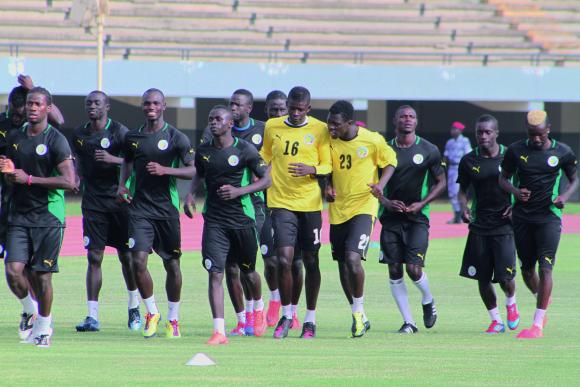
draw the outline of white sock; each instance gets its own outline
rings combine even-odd
[[[396,280],[389,280],[390,284],[390,288],[393,296],[397,304],[399,310],[405,322],[415,324],[409,307],[407,289],[403,278]]]
[[[515,295],[512,297],[506,297],[506,306],[511,306],[516,303],[516,297]]]
[[[39,314],[36,319],[33,330],[34,331],[36,336],[46,334],[50,334],[50,328],[52,319],[50,314],[47,318]]]
[[[37,314],[38,306],[37,302],[33,299],[32,298],[30,293],[29,292],[25,298],[19,299],[23,307],[23,312],[30,315],[31,314]]]
[[[140,303],[140,295],[138,289],[134,290],[128,290],[128,308],[131,309],[138,308]]]
[[[543,322],[546,312],[546,310],[544,309],[536,309],[534,317],[534,323],[532,323],[541,329],[543,328]]]
[[[168,321],[179,320],[179,315],[180,301],[176,302],[175,302],[168,301],[168,312],[167,319]]]
[[[144,303],[149,314],[158,314],[159,312],[155,300],[154,295],[151,296],[151,297],[144,299],[143,300]]]
[[[88,316],[98,321],[98,317],[99,307],[98,301],[87,301],[88,311]]]
[[[236,313],[236,315],[238,323],[246,324],[246,318],[245,311],[243,311],[239,313]]]
[[[425,305],[430,303],[434,300],[430,291],[429,284],[426,273],[423,272],[421,277],[418,281],[414,282],[417,288],[421,291],[422,295],[422,304]]]
[[[213,321],[214,332],[218,332],[224,335],[225,335],[225,322],[223,318],[214,318]]]
[[[363,313],[364,309],[363,308],[364,296],[362,296],[359,298],[353,297],[353,302],[352,311],[353,313],[357,313],[358,312]]]
[[[248,313],[253,313],[254,309],[254,301],[252,300],[246,300],[246,304],[245,311]]]
[[[497,307],[494,308],[488,311],[489,315],[492,321],[496,321],[499,323],[503,324],[503,322],[501,318],[500,313]]]
[[[297,315],[297,305],[292,304],[291,306],[292,316]]]
[[[273,301],[280,302],[280,294],[278,289],[276,289],[270,292],[270,301]]]
[[[264,303],[262,298],[258,299],[260,300],[255,300],[254,303],[254,310],[259,312],[264,310]]]
[[[292,310],[291,305],[282,305],[282,315],[286,317],[288,319],[292,319]]]
[[[307,308],[304,322],[307,323],[305,322],[310,322],[314,324],[316,323],[316,311],[314,310],[308,310]]]

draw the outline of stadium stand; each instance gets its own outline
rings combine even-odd
[[[503,64],[541,64],[559,65],[580,63],[579,22],[580,1],[514,1],[443,0],[428,1],[406,0],[279,1],[273,0],[208,0],[195,2],[183,0],[113,0],[109,2],[110,14],[106,19],[105,54],[107,58],[141,59],[180,59],[288,62],[355,63],[452,63],[482,65]],[[4,0],[0,6],[0,51],[10,55],[90,57],[94,55],[96,29],[94,23],[81,27],[68,18],[73,1],[55,0]]]

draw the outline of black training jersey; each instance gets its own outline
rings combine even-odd
[[[198,176],[205,179],[206,195],[205,205],[203,211],[205,223],[233,229],[246,228],[255,224],[255,211],[249,194],[230,200],[223,200],[218,196],[217,191],[222,185],[231,185],[235,187],[241,187],[251,184],[252,173],[261,178],[266,174],[267,166],[254,146],[240,138],[234,138],[234,144],[227,148],[219,149],[214,146],[213,141],[201,145],[197,150],[195,157],[195,164]]]
[[[40,177],[51,177],[59,174],[57,167],[63,161],[72,159],[70,147],[65,137],[56,129],[50,125],[42,132],[35,136],[28,136],[26,123],[21,129],[10,134],[7,141],[7,157],[14,162],[15,168],[24,170],[29,175]],[[8,224],[29,227],[64,227],[65,221],[64,190],[60,189],[48,189],[37,185],[13,184],[8,216]]]
[[[14,126],[7,112],[5,112],[0,114],[0,155],[5,155],[7,150],[6,145],[9,134],[14,130],[19,129],[19,127]]]
[[[516,142],[508,147],[501,167],[513,177],[514,186],[527,189],[532,192],[528,202],[516,201],[513,212],[513,220],[529,223],[544,223],[551,220],[557,220],[561,218],[562,211],[553,205],[553,201],[559,194],[560,183],[563,171],[568,178],[576,174],[577,160],[569,146],[552,139],[550,148],[546,150],[538,150],[533,148],[527,139]]]
[[[138,129],[129,131],[125,137],[123,155],[127,162],[133,162],[133,175],[136,181],[130,186],[133,199],[129,207],[130,214],[139,217],[154,219],[170,219],[179,217],[179,197],[176,185],[176,178],[172,176],[155,176],[146,171],[146,165],[150,162],[156,162],[163,166],[177,168],[180,161],[187,166],[193,162],[194,153],[189,140],[181,131],[166,123],[162,129],[153,133],[146,132],[143,126]]]
[[[90,127],[90,122],[74,130],[71,139],[71,146],[76,159],[78,173],[81,178],[83,196],[82,203],[82,208],[92,210],[106,212],[113,212],[121,210],[124,205],[119,203],[116,195],[118,186],[120,166],[95,160],[95,150],[104,150],[116,157],[122,157],[123,145],[128,129],[119,122],[108,119],[105,129],[98,131],[93,131]]]
[[[482,157],[478,148],[463,156],[459,164],[457,183],[459,183],[462,191],[467,193],[470,187],[474,188],[471,209],[471,221],[468,228],[477,234],[490,235],[499,235],[512,233],[511,222],[508,218],[502,218],[502,215],[511,204],[511,196],[500,188],[498,181],[502,162],[506,149],[503,145],[499,145],[499,153],[494,157]]]
[[[392,139],[389,143],[395,152],[397,157],[397,166],[393,175],[384,190],[384,196],[390,200],[398,200],[403,202],[407,205],[423,200],[428,194],[433,183],[433,179],[441,174],[445,173],[442,158],[440,152],[437,147],[428,141],[416,135],[416,142],[407,148],[402,148],[398,146],[396,139]],[[382,206],[379,211],[381,222],[388,221],[407,220],[415,222],[429,223],[429,205],[426,205],[418,214],[386,212]]]

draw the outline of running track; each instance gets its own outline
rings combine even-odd
[[[79,216],[70,216],[66,218],[67,226],[61,251],[61,256],[83,256],[86,254],[83,246],[82,223],[82,218]],[[467,235],[467,225],[463,224],[459,225],[447,225],[446,221],[452,217],[452,213],[433,212],[431,216],[430,238],[447,238],[462,237]],[[192,220],[182,215],[181,219],[182,239],[182,251],[195,251],[201,249],[201,233],[203,226],[203,220],[201,215],[196,214],[196,217]],[[564,215],[563,220],[563,233],[568,234],[580,234],[580,215]],[[329,243],[329,226],[326,212],[323,212],[324,220],[322,238],[322,243]],[[375,228],[371,240],[378,241],[380,232],[380,225],[378,222]],[[107,248],[106,253],[115,253],[114,249]]]

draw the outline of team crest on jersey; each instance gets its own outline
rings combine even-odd
[[[559,162],[559,158],[556,156],[550,156],[547,160],[547,164],[551,167],[555,167],[557,166]]]
[[[262,244],[260,247],[261,254],[264,255],[268,253],[268,246],[266,244]]]
[[[251,138],[252,143],[255,143],[253,144],[258,145],[262,143],[262,136],[260,134],[256,133]]]
[[[209,272],[210,268],[211,270],[212,264],[211,260],[206,258],[205,260],[204,258],[204,266]]]
[[[83,239],[83,246],[86,247],[88,246],[90,242],[90,238],[88,236],[84,236]]]
[[[472,277],[476,275],[477,271],[475,267],[473,266],[469,266],[468,269],[468,275]]]
[[[314,143],[315,139],[314,135],[310,134],[308,134],[304,136],[304,141],[306,145],[312,145]]]
[[[364,158],[368,156],[368,148],[364,146],[362,146],[357,149],[357,156],[360,158]]]
[[[423,163],[424,159],[423,155],[421,154],[415,154],[412,159],[415,164],[419,165]]]
[[[233,155],[229,156],[227,161],[230,166],[237,166],[239,163],[239,159],[236,155]]]
[[[111,144],[109,139],[105,137],[101,139],[100,144],[102,148],[107,149],[109,148]]]
[[[134,247],[136,242],[135,243],[135,239],[131,237],[131,238],[128,239],[128,241],[127,245],[129,248],[133,248]]]
[[[36,152],[39,156],[43,156],[47,153],[48,149],[48,147],[44,144],[38,144],[36,148]]]
[[[158,142],[158,149],[164,151],[162,150],[166,150],[168,148],[168,144],[167,140],[163,139]]]

